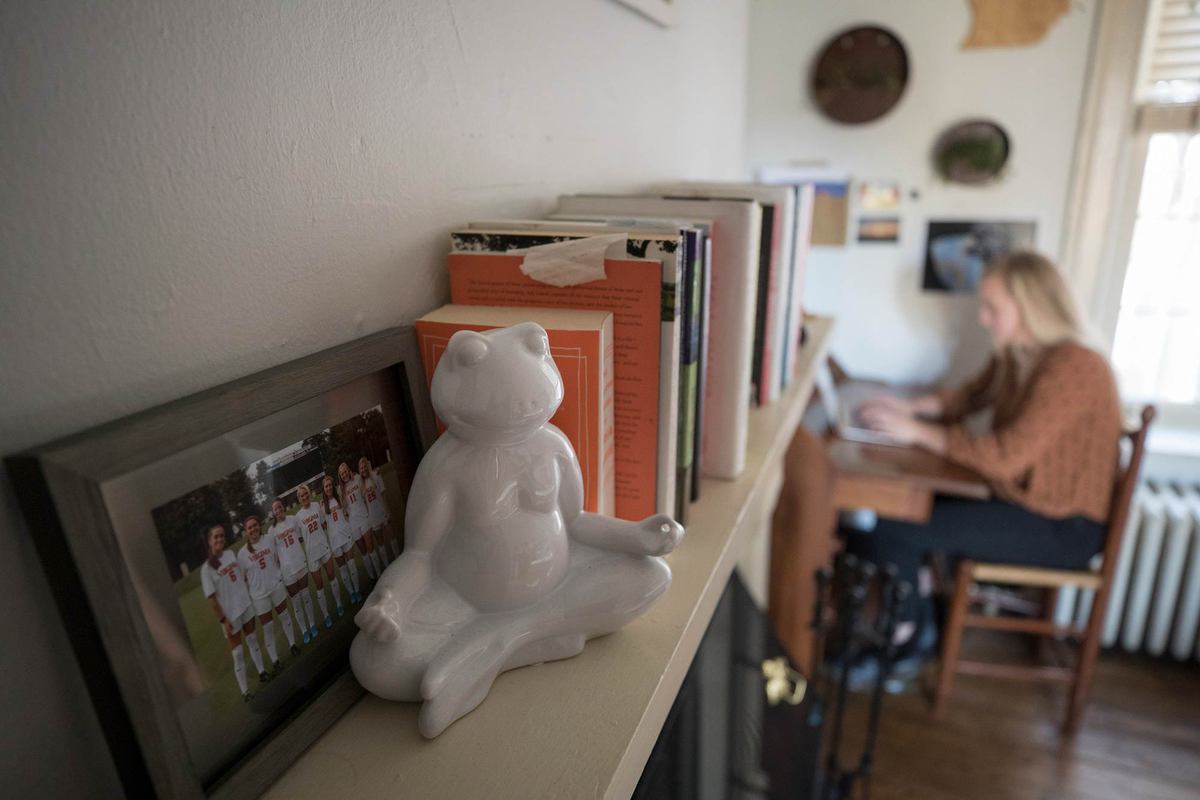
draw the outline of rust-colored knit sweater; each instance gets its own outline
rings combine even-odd
[[[986,477],[997,495],[1047,517],[1062,518],[1080,515],[1104,523],[1118,464],[1121,411],[1113,373],[1103,355],[1077,344],[1064,342],[1047,348],[1030,368],[1024,380],[1012,354],[995,357],[981,374],[960,388],[941,393],[948,430],[946,456]],[[991,406],[993,410],[991,434],[972,436],[960,423],[968,413]]]

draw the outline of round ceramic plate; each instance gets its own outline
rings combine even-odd
[[[893,33],[878,27],[859,27],[846,30],[833,37],[825,46],[814,65],[810,87],[817,106],[829,119],[848,124],[861,124],[880,118],[898,103],[908,82],[909,68],[905,48]]]
[[[997,179],[1010,157],[1010,143],[1008,135],[998,124],[988,120],[968,120],[954,125],[943,132],[935,143],[932,156],[935,169],[942,178],[952,182],[966,184],[982,184]]]

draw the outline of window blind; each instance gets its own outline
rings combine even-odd
[[[1136,99],[1141,103],[1157,104],[1200,103],[1200,0],[1153,0],[1150,6]]]

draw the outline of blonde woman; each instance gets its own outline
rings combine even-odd
[[[320,505],[312,502],[311,491],[307,485],[301,484],[297,490],[298,507],[294,515],[304,537],[304,547],[311,579],[326,629],[332,628],[334,621],[330,613],[324,589],[323,573],[330,586],[330,593],[336,606],[337,617],[343,616],[345,611],[332,557],[332,552],[327,534],[324,512]]]
[[[938,497],[927,525],[918,525],[883,519],[872,532],[850,534],[847,549],[876,564],[896,564],[901,577],[918,586],[918,570],[931,551],[943,552],[949,559],[970,558],[1063,569],[1082,569],[1101,548],[1112,486],[1117,467],[1121,414],[1115,381],[1106,357],[1085,345],[1085,329],[1068,287],[1050,260],[1031,252],[1015,252],[987,267],[979,287],[979,322],[992,338],[993,355],[981,373],[961,387],[912,399],[882,397],[861,407],[861,415],[873,428],[967,466],[987,478],[995,499],[984,502]],[[912,638],[906,652],[914,657],[935,643],[930,605],[916,597],[902,612],[898,639]],[[974,436],[963,424],[969,413],[991,409],[990,431]],[[920,624],[927,636],[911,636]]]
[[[338,466],[339,496],[342,507],[346,513],[355,542],[358,546],[369,577],[372,581],[377,579],[383,568],[371,533],[370,516],[365,495],[365,488],[360,476],[352,472],[345,461]]]
[[[308,560],[303,546],[304,538],[301,526],[293,515],[288,515],[282,498],[275,498],[271,504],[272,516],[268,533],[278,560],[283,580],[289,594],[293,599],[293,607],[303,632],[302,639],[306,645],[318,636],[318,629],[312,601],[309,591]]]
[[[374,540],[378,548],[382,550],[382,557],[385,563],[399,556],[399,547],[390,524],[390,514],[386,507],[383,494],[385,490],[384,481],[366,456],[361,456],[358,463],[359,473],[364,489],[364,495],[367,502],[369,514],[369,522]]]
[[[354,546],[353,535],[348,518],[337,496],[337,488],[333,476],[325,475],[322,482],[322,495],[321,504],[329,540],[335,561],[342,576],[342,581],[349,591],[351,605],[358,605],[362,600],[358,572],[352,551]]]

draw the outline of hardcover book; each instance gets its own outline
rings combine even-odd
[[[672,506],[660,506],[659,463],[669,463],[671,476],[674,470],[673,452],[667,454],[660,439],[660,351],[663,323],[662,263],[656,260],[606,257],[603,262],[605,278],[570,286],[556,286],[536,280],[522,271],[525,255],[491,251],[453,252],[449,256],[451,299],[455,304],[590,309],[613,313],[614,360],[615,516],[626,519],[640,519],[655,513],[670,513]],[[457,245],[468,246],[468,240],[460,236]],[[673,490],[674,480],[666,481]],[[673,419],[667,425],[674,431]],[[493,239],[492,246],[503,246]]]
[[[703,399],[701,467],[707,476],[734,480],[745,467],[752,352],[762,211],[759,203],[751,200],[600,195],[577,195],[559,197],[559,214],[594,214],[712,218],[709,306],[705,389]]]
[[[564,395],[562,403],[550,422],[565,434],[573,447],[580,465],[584,484],[584,510],[612,516],[615,512],[614,389],[613,370],[614,347],[612,314],[602,311],[565,309],[447,305],[423,316],[415,324],[418,345],[427,381],[431,383],[435,369],[445,351],[451,335],[461,330],[483,331],[534,321],[546,330],[553,359],[562,377]],[[437,420],[439,435],[444,429],[441,420]]]

